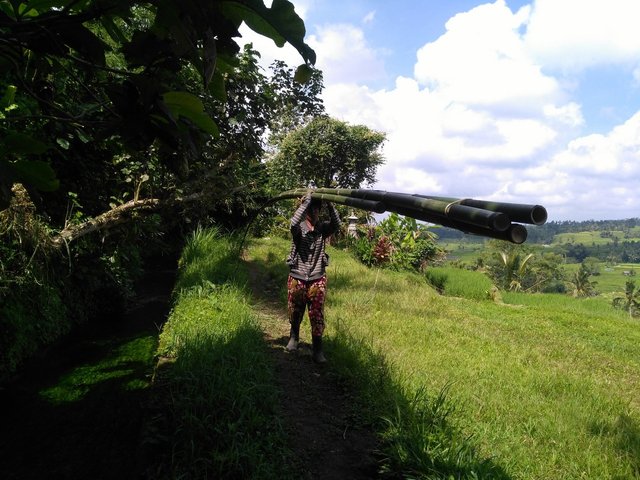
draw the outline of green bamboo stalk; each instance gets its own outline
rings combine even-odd
[[[441,217],[448,218],[478,227],[499,231],[505,231],[510,227],[511,223],[509,216],[504,213],[492,211],[471,206],[461,205],[454,199],[446,201],[422,197],[413,195],[375,190],[353,189],[315,189],[320,193],[327,193],[334,192],[339,195],[383,201],[389,211],[395,211],[399,208],[407,208],[432,213]]]
[[[520,222],[541,225],[547,220],[547,211],[541,205],[530,205],[467,199],[458,199],[450,197],[440,197],[362,189],[319,188],[315,189],[297,189],[283,192],[269,201],[270,203],[289,198],[298,198],[311,193],[311,197],[378,213],[393,212],[420,220],[456,229],[467,233],[505,240],[519,244],[527,240],[527,229],[522,225],[511,222],[512,218]]]
[[[494,202],[482,200],[470,199],[462,199],[457,201],[462,205],[469,206],[496,212],[501,212],[507,214],[512,221],[537,225],[543,225],[546,221],[548,216],[545,208],[540,205],[521,204],[502,202]],[[456,198],[417,195],[417,196],[442,201],[456,201]]]
[[[311,192],[312,198],[330,202],[349,206],[367,211],[372,211],[378,213],[383,213],[386,211],[386,207],[382,202],[338,195],[327,193],[321,193]],[[293,190],[291,191],[284,192],[273,198],[268,203],[273,203],[285,199],[299,198],[309,193],[309,190]]]
[[[465,233],[503,240],[518,244],[525,242],[528,234],[526,228],[522,225],[514,223],[509,226],[506,230],[494,230],[484,228],[443,216],[438,215],[431,212],[418,211],[408,208],[397,207],[393,210],[399,214],[446,227],[456,229]]]

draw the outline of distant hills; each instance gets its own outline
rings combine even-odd
[[[631,240],[635,240],[640,241],[640,217],[620,220],[599,220],[577,221],[551,221],[541,226],[527,225],[528,234],[527,243],[542,244],[552,244],[557,235],[573,233],[588,232],[598,232],[604,238],[618,239],[618,241]],[[441,240],[458,240],[471,239],[473,243],[477,243],[474,239],[480,238],[465,234],[457,230],[444,227],[434,227],[434,231]]]
[[[602,261],[640,263],[640,218],[620,220],[558,221],[552,221],[540,226],[527,225],[528,237],[525,246],[548,246],[552,247],[549,251],[561,254],[570,262],[581,262],[588,257],[594,257]],[[476,244],[483,243],[486,239],[478,236],[465,234],[457,230],[443,227],[434,227],[434,231],[441,242],[462,242]]]

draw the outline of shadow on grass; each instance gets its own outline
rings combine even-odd
[[[0,393],[0,421],[2,428],[0,439],[0,469],[3,479],[132,479],[137,477],[136,453],[147,392],[148,379],[151,372],[155,340],[153,336],[143,336],[108,342],[104,341],[92,348],[84,343],[78,345],[78,350],[68,350],[73,367],[65,366],[55,381],[47,377],[14,383]],[[127,360],[119,363],[114,360],[114,351],[121,351],[132,344],[138,344],[137,348],[147,348],[146,352],[138,352],[145,360]],[[56,365],[49,365],[48,376],[53,375]],[[77,364],[77,358],[82,358],[84,363]]]
[[[354,338],[341,323],[337,322],[335,326],[336,336],[327,343],[333,369],[353,387],[361,404],[361,410],[370,416],[370,420],[381,439],[382,474],[394,478],[466,479],[487,478],[505,480],[511,478],[503,468],[490,459],[481,458],[471,439],[453,426],[449,417],[456,410],[451,400],[447,398],[448,386],[436,395],[430,395],[424,388],[412,393],[394,380],[383,353],[373,351],[364,341]]]
[[[135,303],[123,316],[84,325],[73,332],[58,344],[49,348],[25,365],[19,375],[0,389],[0,469],[2,479],[96,479],[138,479],[138,451],[148,395],[157,342],[158,326],[164,322],[169,309],[168,298],[175,279],[174,258],[164,259],[151,259],[147,272],[136,287]]]
[[[176,358],[157,371],[154,386],[151,420],[146,426],[145,479],[172,478],[260,479],[293,478],[288,470],[289,460],[284,433],[278,418],[278,399],[271,366],[266,358],[267,353],[262,331],[251,323],[219,335],[186,338]]]
[[[611,438],[615,447],[620,453],[622,457],[626,458],[629,465],[635,476],[640,476],[640,426],[637,421],[625,413],[620,413],[614,422],[593,422],[589,427],[589,431],[592,435],[607,438]]]
[[[286,306],[287,298],[287,280],[289,272],[288,265],[279,259],[276,259],[271,251],[267,257],[266,261],[261,259],[247,260],[243,260],[243,266],[253,278],[250,279],[250,283],[253,287],[253,295],[259,300],[269,303],[280,303]]]

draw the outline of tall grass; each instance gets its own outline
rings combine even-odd
[[[214,230],[199,230],[190,239],[180,260],[180,272],[175,291],[175,305],[160,335],[158,356],[170,359],[166,368],[160,371],[157,383],[164,403],[160,406],[164,423],[163,429],[168,440],[165,450],[166,455],[156,475],[162,478],[247,478],[266,479],[287,477],[288,453],[282,428],[278,420],[277,393],[265,343],[247,301],[243,284],[246,274],[239,265],[236,244],[227,237],[222,237]]]
[[[605,300],[595,298],[582,300],[559,295],[504,294],[504,304],[438,295],[419,275],[366,269],[344,252],[333,250],[326,312],[327,320],[328,351],[332,367],[353,383],[360,399],[363,415],[368,414],[384,440],[383,446],[387,468],[411,478],[485,478],[574,479],[578,478],[625,479],[640,478],[640,339],[640,324],[611,308]],[[256,242],[252,248],[266,262],[267,256],[282,258],[288,244],[273,240]],[[436,420],[429,420],[435,410]]]
[[[483,273],[458,268],[448,267],[432,267],[426,270],[425,275],[428,282],[441,293],[449,296],[460,297],[478,300],[488,299],[492,284],[491,280]]]

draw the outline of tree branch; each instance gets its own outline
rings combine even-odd
[[[151,198],[140,200],[132,200],[102,214],[94,218],[77,225],[70,226],[64,229],[50,240],[54,248],[59,248],[66,244],[75,240],[87,234],[97,231],[107,229],[131,220],[133,214],[140,212],[145,212],[149,213],[158,210],[161,205],[160,199]]]

